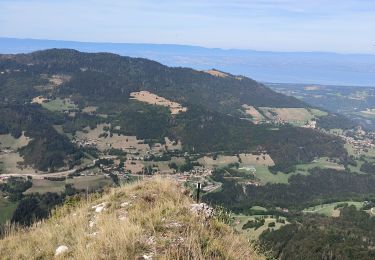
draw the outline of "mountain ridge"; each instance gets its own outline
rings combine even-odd
[[[65,41],[17,39],[11,38],[0,38],[0,52],[11,53],[29,52],[42,49],[53,48],[71,48],[89,52],[112,52],[127,56],[149,58],[170,66],[176,66],[181,65],[201,70],[216,68],[223,71],[228,71],[234,74],[240,74],[252,77],[263,82],[300,83],[344,85],[352,85],[375,86],[375,80],[373,75],[374,63],[374,55],[368,54],[344,54],[325,52],[275,52],[244,50],[222,49],[217,48],[213,49],[195,46],[151,44],[92,43]]]

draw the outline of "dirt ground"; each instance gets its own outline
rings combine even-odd
[[[142,91],[138,92],[132,92],[130,95],[133,99],[150,104],[162,106],[167,107],[169,108],[172,114],[178,114],[182,112],[186,112],[187,108],[186,107],[182,107],[181,104],[169,100],[147,91]]]

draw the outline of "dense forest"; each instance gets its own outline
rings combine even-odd
[[[301,175],[291,176],[288,184],[267,184],[263,186],[248,185],[244,188],[234,180],[225,178],[225,174],[223,170],[215,170],[213,180],[223,183],[221,192],[209,193],[204,197],[206,201],[216,204],[221,204],[235,211],[241,211],[256,205],[271,207],[280,207],[298,210],[301,210],[307,207],[323,203],[350,200],[367,200],[375,197],[375,176],[355,174],[344,171],[339,171],[331,169],[325,169],[315,168],[310,171],[310,175],[305,176]]]
[[[303,107],[307,105],[295,98],[277,93],[257,82],[245,77],[238,78],[232,75],[223,78],[213,76],[207,73],[185,68],[169,68],[151,60],[130,58],[107,53],[89,54],[71,50],[54,50],[41,51],[30,54],[10,56],[11,55],[0,56],[0,68],[16,68],[22,71],[26,70],[28,74],[36,75],[44,73],[49,74],[67,74],[72,76],[71,80],[60,89],[61,93],[81,95],[87,99],[93,101],[112,99],[116,101],[122,101],[128,97],[131,91],[147,90],[167,98],[186,104],[200,105],[209,109],[233,113],[244,104],[248,103],[257,106],[290,107]]]
[[[260,238],[261,243],[265,246],[265,250],[271,250],[271,255],[278,259],[341,259],[345,260],[358,259],[369,260],[375,258],[375,218],[363,211],[359,211],[353,206],[340,208],[340,216],[336,218],[327,217],[318,215],[305,215],[300,219],[275,231],[267,231],[262,234]]]

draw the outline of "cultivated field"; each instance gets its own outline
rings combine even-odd
[[[265,153],[263,153],[259,155],[251,154],[247,154],[243,153],[238,155],[240,156],[242,163],[242,165],[258,165],[269,166],[273,166],[275,165],[273,160],[272,159],[269,154]]]
[[[167,107],[171,110],[171,114],[178,114],[182,112],[186,112],[187,108],[176,102],[174,102],[147,91],[141,91],[139,92],[132,92],[130,95],[133,99],[150,104],[155,105]]]

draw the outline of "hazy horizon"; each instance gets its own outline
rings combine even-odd
[[[175,46],[188,47],[209,49],[213,50],[232,51],[252,51],[257,52],[280,53],[321,53],[345,55],[366,55],[375,56],[375,53],[346,52],[332,51],[291,51],[293,50],[288,51],[268,50],[264,50],[245,48],[233,48],[215,47],[211,47],[199,45],[195,45],[175,43],[163,43],[141,42],[122,42],[100,41],[85,41],[73,40],[65,39],[67,40],[58,39],[38,38],[18,37],[14,37],[0,36],[0,41],[1,39],[20,40],[42,41],[59,42],[76,43],[89,44],[108,44],[119,45],[123,44],[136,45],[150,45],[171,46]]]
[[[375,62],[374,55],[366,54],[350,54],[306,52],[272,52],[252,50],[224,49],[184,45],[166,45],[122,43],[107,43],[41,40],[26,40],[0,37],[0,53],[24,53],[53,48],[65,48],[74,49],[85,52],[110,52],[125,56],[145,58],[173,67],[187,67],[199,70],[216,69],[238,75],[243,75],[264,82],[287,83],[299,83],[333,85],[360,86],[375,86]]]
[[[0,37],[73,41],[88,42],[170,44],[198,46],[209,48],[234,49],[285,52],[322,52],[375,54],[375,2],[368,0],[359,1],[349,0],[340,1],[334,0],[326,1],[268,0],[238,1],[225,2],[217,0],[199,1],[180,1],[164,0],[157,3],[150,0],[134,0],[120,1],[116,0],[102,1],[95,0],[77,1],[18,0],[14,1],[4,0],[0,2]]]

